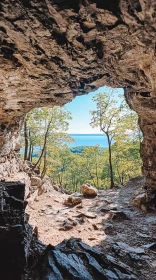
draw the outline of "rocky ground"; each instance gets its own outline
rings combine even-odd
[[[83,242],[105,253],[111,254],[114,257],[130,266],[137,275],[137,279],[146,280],[156,279],[156,217],[154,213],[144,213],[133,206],[132,200],[143,191],[144,177],[138,177],[131,180],[122,187],[111,190],[103,191],[99,191],[98,195],[94,198],[87,198],[77,194],[73,197],[78,197],[82,202],[74,206],[65,205],[69,195],[60,193],[52,188],[49,192],[45,193],[38,197],[37,201],[27,204],[26,212],[31,216],[29,222],[35,229],[39,236],[39,239],[45,244],[51,244],[55,246],[64,240],[72,237],[81,238]]]

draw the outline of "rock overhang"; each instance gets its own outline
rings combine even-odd
[[[137,0],[133,1],[114,1],[105,1],[102,5],[101,1],[52,1],[48,0],[44,1],[14,1],[10,0],[1,2],[1,19],[0,23],[1,43],[0,51],[1,71],[1,123],[6,124],[19,117],[32,108],[41,106],[62,105],[72,100],[76,95],[85,94],[96,89],[101,86],[106,85],[113,87],[122,87],[129,91],[133,91],[146,92],[153,91],[156,73],[156,62],[154,54],[155,46],[155,18],[154,16],[155,4],[153,0],[149,6],[148,1],[141,2]]]
[[[114,1],[84,0],[71,1],[67,0],[47,0],[43,1],[29,0],[17,1],[9,0],[0,2],[0,61],[1,65],[0,72],[1,77],[0,86],[0,121],[1,125],[0,140],[0,145],[3,149],[2,155],[6,154],[11,148],[17,146],[12,142],[13,137],[18,139],[18,134],[20,121],[26,112],[35,107],[61,105],[70,102],[75,96],[85,94],[95,90],[99,87],[106,85],[114,88],[120,87],[124,88],[126,97],[129,104],[139,114],[139,122],[144,135],[141,153],[144,163],[143,169],[150,183],[155,185],[156,172],[155,168],[156,124],[155,112],[156,106],[156,93],[155,89],[156,71],[155,40],[156,16],[156,1],[140,0],[129,1],[119,0]]]

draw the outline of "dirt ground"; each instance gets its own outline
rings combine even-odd
[[[72,207],[65,206],[63,203],[69,196],[58,192],[53,189],[49,192],[39,196],[39,200],[27,206],[26,211],[30,216],[29,223],[34,227],[38,228],[39,239],[45,244],[57,245],[65,239],[69,239],[71,237],[81,238],[83,242],[84,242],[91,246],[97,247],[131,266],[139,274],[138,279],[147,280],[152,280],[156,279],[156,217],[155,213],[144,213],[133,206],[132,201],[135,197],[143,191],[144,177],[138,177],[131,180],[121,188],[115,188],[111,190],[103,191],[99,191],[98,197],[92,198],[86,198],[82,197],[82,203]]]

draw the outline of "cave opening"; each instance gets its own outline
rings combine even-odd
[[[114,180],[114,185],[117,187],[125,184],[128,180],[141,175],[140,143],[142,138],[141,133],[137,124],[137,114],[129,109],[125,101],[122,89],[114,89],[103,87],[96,91],[86,95],[76,97],[72,102],[67,104],[64,108],[58,107],[49,108],[45,107],[35,108],[26,115],[22,130],[22,143],[21,156],[25,161],[22,166],[19,180],[23,179],[26,184],[26,192],[25,197],[28,204],[25,211],[30,215],[30,223],[37,231],[41,241],[45,244],[51,243],[56,246],[66,238],[73,236],[79,239],[79,237],[89,245],[96,245],[96,241],[92,240],[89,233],[90,239],[88,240],[83,227],[83,219],[80,219],[80,226],[82,229],[75,230],[79,222],[79,218],[67,217],[75,206],[81,209],[82,204],[80,203],[83,199],[82,185],[89,184],[102,194],[103,190],[109,190],[110,186],[110,170],[108,152],[108,140],[106,136],[99,126],[95,127],[90,125],[96,111],[103,110],[104,107],[95,107],[99,104],[99,100],[95,101],[96,96],[105,99],[100,99],[101,105],[104,101],[104,106],[109,102],[110,109],[106,112],[107,118],[102,120],[106,122],[110,121],[114,122],[110,134],[112,138],[111,148],[112,150],[112,164]],[[91,196],[90,200],[84,197],[86,208],[92,212],[90,203],[94,202]],[[96,203],[100,206],[103,204],[96,199]],[[115,114],[116,121],[111,114]],[[72,197],[71,201],[67,201],[69,197]],[[60,95],[57,97],[61,98],[64,96]],[[82,210],[86,209],[83,205]],[[112,95],[112,99],[108,98]],[[71,112],[73,116],[71,120]],[[61,235],[58,233],[62,231]]]

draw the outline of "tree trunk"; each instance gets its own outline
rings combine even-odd
[[[41,159],[43,155],[46,148],[47,140],[48,135],[51,123],[52,119],[51,119],[48,124],[47,129],[45,134],[43,147],[40,155],[39,158],[33,168],[34,169],[35,169],[37,165],[41,162]]]
[[[110,188],[113,188],[114,186],[113,170],[112,165],[112,160],[111,145],[111,141],[109,136],[106,132],[106,134],[108,142],[109,150],[108,148],[109,152],[109,162],[110,176]]]
[[[33,152],[34,148],[32,144],[31,155],[31,159],[30,157],[31,163],[32,161]]]
[[[29,143],[28,138],[27,126],[27,122],[28,121],[24,120],[24,133],[25,145],[24,160],[27,160],[28,148]]]
[[[29,132],[29,149],[28,153],[27,160],[31,161],[31,153],[32,147],[31,140],[30,136],[31,138],[30,129]]]
[[[97,155],[96,157],[96,176],[97,188],[99,188],[99,181],[98,172],[98,168]]]
[[[44,157],[44,164],[43,169],[41,175],[41,179],[43,179],[46,173],[47,167],[47,151],[45,146]]]

